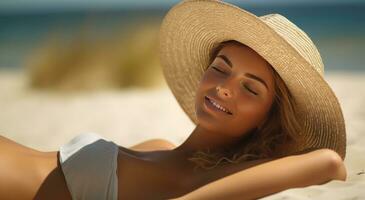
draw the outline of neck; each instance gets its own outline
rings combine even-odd
[[[223,149],[228,148],[233,145],[237,144],[238,141],[240,141],[240,138],[227,135],[226,133],[208,130],[198,124],[196,127],[187,139],[179,146],[174,149],[174,151],[177,151],[189,153],[194,152],[200,150],[206,150],[208,149],[212,151],[218,151]]]

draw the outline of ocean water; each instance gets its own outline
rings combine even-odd
[[[107,35],[121,29],[127,29],[128,25],[146,19],[153,19],[161,21],[168,8],[161,8],[145,9],[141,8],[131,9],[121,9],[121,8],[98,10],[89,10],[49,11],[25,13],[0,13],[0,68],[23,68],[28,56],[31,56],[32,51],[44,43],[45,39],[53,35],[57,37],[72,37],[83,27],[88,26],[89,34],[101,37],[107,37]],[[364,61],[361,59],[364,57],[365,35],[365,4],[323,5],[307,5],[303,4],[297,5],[291,5],[251,6],[243,5],[237,5],[250,11],[259,16],[271,13],[277,13],[282,14],[306,32],[317,46],[322,56],[326,70],[335,71],[365,71]]]

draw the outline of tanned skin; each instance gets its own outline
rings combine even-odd
[[[252,49],[234,44],[229,44],[220,50],[216,58],[208,67],[201,80],[196,95],[196,110],[198,122],[196,127],[185,141],[177,147],[170,142],[160,139],[150,140],[128,148],[119,146],[117,175],[118,175],[118,199],[128,200],[149,199],[215,199],[219,197],[223,199],[254,199],[294,187],[301,187],[316,184],[320,184],[333,180],[346,180],[346,171],[342,158],[335,152],[328,149],[315,150],[274,160],[270,158],[245,162],[234,165],[220,166],[212,170],[194,169],[196,164],[188,160],[194,151],[201,150],[206,148],[217,149],[228,147],[235,144],[254,128],[259,126],[264,122],[273,102],[274,92],[274,82],[272,72],[267,62]],[[58,161],[58,151],[42,152],[24,146],[4,137],[0,137],[0,199],[71,199],[63,174]],[[232,113],[215,110],[208,106],[206,98],[213,100]]]

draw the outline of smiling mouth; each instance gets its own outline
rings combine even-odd
[[[232,115],[232,113],[227,109],[217,103],[206,96],[205,97],[205,101],[208,107],[209,107],[215,110],[223,112],[227,114]]]

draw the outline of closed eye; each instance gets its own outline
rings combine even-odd
[[[259,94],[253,90],[245,84],[244,85],[245,89],[246,89],[253,94],[257,96]]]
[[[212,68],[219,72],[224,74],[225,72],[214,66],[212,66]]]

